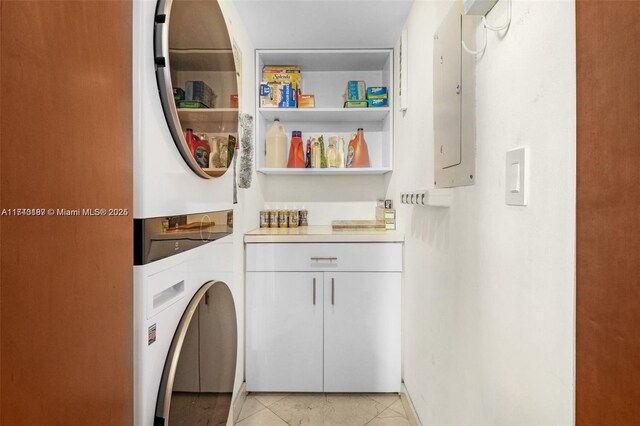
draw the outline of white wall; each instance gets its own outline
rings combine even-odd
[[[265,177],[264,193],[265,207],[276,209],[301,208],[308,210],[309,225],[330,225],[333,220],[375,219],[376,200],[385,196],[387,186],[385,177],[380,175],[314,176],[269,175]]]
[[[449,208],[414,208],[397,203],[399,227],[405,231],[403,377],[422,424],[435,425],[448,424],[561,425],[573,423],[574,380],[575,148],[575,30],[573,1],[515,1],[511,27],[504,39],[489,31],[487,53],[477,62],[477,157],[475,186],[454,189],[454,204]],[[395,115],[395,170],[389,182],[388,197],[399,201],[399,192],[432,187],[433,175],[432,36],[451,2],[417,0],[407,22],[409,41],[409,108],[405,115]],[[529,207],[506,206],[504,200],[505,151],[522,145],[529,147],[531,170]],[[488,16],[491,24],[504,21],[507,1],[502,0]]]

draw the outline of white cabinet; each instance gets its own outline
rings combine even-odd
[[[318,244],[274,243],[268,244],[247,244],[247,344],[246,367],[247,389],[253,391],[349,392],[399,392],[401,379],[400,327],[402,243],[326,243]]]
[[[256,158],[257,171],[266,174],[380,174],[390,172],[393,167],[393,49],[360,49],[356,50],[256,50],[256,83],[255,90],[258,95],[264,65],[300,65],[302,70],[303,93],[315,95],[315,108],[259,108],[259,95],[256,102],[257,147]],[[265,135],[268,128],[277,117],[284,126],[290,144],[292,130],[302,131],[304,143],[311,135],[324,135],[325,146],[330,136],[342,136],[347,146],[351,134],[356,132],[358,128],[363,128],[369,152],[370,168],[294,169],[283,168],[279,169],[267,168],[265,161]],[[343,94],[349,80],[361,80],[366,82],[367,86],[387,86],[389,93],[389,107],[343,109]]]
[[[372,273],[358,272],[324,273],[325,296],[324,301],[324,392],[399,392],[401,372],[400,307],[401,273],[397,272]]]
[[[322,273],[276,272],[248,272],[246,281],[247,289],[247,323],[246,353],[247,365],[246,378],[248,391],[278,391],[323,392],[323,342]]]

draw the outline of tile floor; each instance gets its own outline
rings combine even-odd
[[[301,425],[318,426],[365,426],[410,426],[409,422],[398,394],[341,394],[305,393],[301,394],[271,393],[250,393],[245,400],[238,418],[236,426],[297,426]]]

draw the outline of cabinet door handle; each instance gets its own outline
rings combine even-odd
[[[309,258],[311,259],[309,260],[314,261],[326,260],[331,261],[337,261],[338,258],[337,257],[329,256],[314,256]]]
[[[316,305],[316,279],[314,276],[313,281],[313,305]]]
[[[333,277],[331,280],[332,286],[331,303],[333,306],[335,303],[335,280]]]

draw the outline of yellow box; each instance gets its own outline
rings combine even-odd
[[[293,91],[293,97],[297,107],[298,96],[302,93],[302,88],[301,67],[296,65],[267,65],[263,67],[262,81],[269,83],[279,83],[284,84],[291,83]]]
[[[315,97],[314,95],[304,94],[300,94],[298,100],[298,108],[315,108]]]

